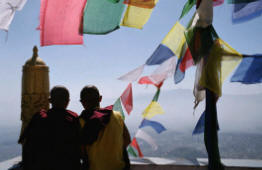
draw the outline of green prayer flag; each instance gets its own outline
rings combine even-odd
[[[191,9],[196,3],[196,0],[188,0],[184,6],[180,17],[179,19],[183,18]]]
[[[130,146],[128,146],[127,151],[128,149],[128,153],[135,157],[137,157],[137,155],[133,148]]]
[[[120,112],[124,120],[125,118],[124,112],[122,107],[120,98],[118,98],[116,102],[115,102],[113,106],[113,110],[116,111]]]
[[[83,33],[88,34],[106,34],[111,32],[119,28],[121,17],[124,10],[125,5],[123,4],[123,0],[120,0],[118,3],[117,0],[88,0],[85,7],[83,19]],[[112,2],[116,2],[117,3],[112,3]]]

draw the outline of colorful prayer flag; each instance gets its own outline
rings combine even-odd
[[[27,1],[28,0],[1,0],[0,5],[0,29],[6,31],[8,31],[10,25],[14,17],[16,11],[22,10],[22,9]]]
[[[88,34],[106,34],[111,32],[119,28],[119,26],[122,15],[125,5],[123,4],[123,0],[121,0],[117,3],[113,3],[108,0],[87,0],[87,1],[84,12],[83,33]]]
[[[143,112],[142,114],[144,118],[150,119],[156,115],[159,114],[164,114],[164,111],[158,102],[154,101],[152,101]]]
[[[249,84],[262,83],[262,54],[258,54],[254,55],[243,55],[243,58],[241,62],[233,75],[231,79],[231,82],[240,82],[244,84]]]
[[[113,106],[113,110],[116,111],[120,112],[124,120],[125,118],[124,112],[122,107],[120,98],[118,98],[116,102],[115,102]]]
[[[160,134],[162,132],[166,130],[166,128],[160,123],[159,122],[146,119],[143,119],[143,120],[140,125],[139,128],[142,128],[148,126],[152,127],[156,132]]]
[[[150,17],[152,12],[153,12],[153,9],[142,8],[134,6],[128,5],[128,6],[124,15],[124,17],[121,24],[123,26],[131,27],[139,29],[142,29],[143,27],[147,22]],[[155,2],[156,4],[158,0],[155,0]]]
[[[262,0],[258,0],[253,2],[252,1],[247,3],[238,3],[234,4],[234,8],[232,16],[232,22],[235,23],[241,23],[253,19],[262,15]]]
[[[222,94],[222,85],[224,81],[227,77],[241,61],[242,59],[242,55],[240,54],[221,39],[219,39],[213,43],[215,44],[213,45],[209,55],[205,58],[204,59],[204,63],[202,72],[199,83],[201,87],[207,88],[213,92],[217,94],[217,96],[221,96]]]
[[[140,84],[152,84],[156,86],[157,86],[170,76],[173,75],[175,69],[176,61],[175,57],[171,57],[160,65],[150,76],[145,76],[141,78],[140,79],[138,82]]]
[[[157,150],[158,147],[156,143],[152,137],[148,134],[142,130],[140,129],[139,129],[136,134],[135,137],[138,138],[142,139],[148,143],[149,144],[150,144],[153,149],[153,150]]]
[[[139,157],[143,157],[143,154],[139,146],[135,137],[134,137],[131,143],[130,144],[131,146],[135,148],[138,152]]]
[[[40,17],[40,26],[41,38],[40,36],[41,42],[41,46],[54,45],[58,45],[79,44],[83,44],[83,35],[80,34],[79,30],[81,25],[82,17],[82,13],[86,0],[66,0],[68,1],[60,0],[41,0]]]
[[[174,80],[176,84],[180,82],[184,79],[185,75],[185,71],[194,64],[192,56],[188,47],[186,43],[184,43],[183,50],[181,52],[181,57],[178,59],[176,68],[174,76]]]
[[[147,65],[154,65],[163,63],[166,60],[176,55],[179,57],[184,43],[185,43],[184,31],[185,31],[184,27],[178,22],[175,23],[175,24],[169,32],[162,41],[161,43],[151,56],[146,62]]]
[[[129,115],[131,111],[132,111],[133,107],[133,100],[132,89],[132,85],[130,82],[128,86],[122,94],[121,97],[120,97],[124,107],[126,110]]]
[[[200,117],[194,129],[192,134],[194,135],[204,133],[205,123],[205,110]]]
[[[133,148],[130,146],[127,147],[128,154],[129,152],[132,156],[137,157],[137,155]]]
[[[144,65],[145,67],[144,63],[142,66],[140,66],[137,68],[118,78],[120,80],[129,82],[133,82],[137,80],[140,76],[142,73],[144,69]]]
[[[128,4],[129,5],[138,7],[143,8],[147,8],[151,9],[155,7],[155,4],[156,6],[155,0],[124,0],[124,4]]]

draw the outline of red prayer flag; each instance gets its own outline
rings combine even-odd
[[[83,10],[86,0],[41,0],[40,17],[40,25],[39,27],[41,35],[40,40],[41,38],[41,46],[52,45],[58,45],[79,44],[83,44],[83,36],[80,32],[80,28],[82,19]]]
[[[194,62],[191,54],[189,48],[187,48],[184,56],[182,60],[182,62],[181,62],[179,67],[182,72],[186,72],[184,71],[195,63]]]
[[[131,111],[132,111],[133,107],[133,102],[132,89],[132,85],[130,82],[128,86],[120,97],[123,105],[126,110],[129,115]]]
[[[135,137],[134,137],[130,145],[136,149],[138,151],[139,157],[143,157],[143,153],[142,153],[140,148]]]

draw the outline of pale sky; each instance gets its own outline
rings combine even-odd
[[[162,40],[178,19],[186,0],[160,0],[153,12],[151,17],[148,22],[142,30],[124,27],[107,35],[84,35],[84,45],[72,45],[39,47],[40,39],[39,33],[36,29],[39,23],[39,16],[40,0],[29,0],[22,11],[17,12],[11,25],[8,34],[0,30],[0,115],[1,113],[0,125],[19,124],[20,114],[21,86],[22,66],[32,55],[32,48],[36,44],[39,48],[39,55],[46,63],[50,68],[50,87],[57,85],[64,85],[70,90],[71,96],[71,101],[68,108],[77,112],[81,112],[82,108],[79,102],[79,92],[84,85],[91,84],[98,86],[104,98],[102,105],[105,106],[113,103],[121,94],[128,84],[127,82],[120,82],[117,78],[135,68],[145,63],[146,59],[151,55]],[[219,36],[239,52],[245,54],[253,54],[262,53],[262,17],[240,24],[232,24],[231,20],[232,10],[232,6],[226,3],[219,7],[215,7],[213,24]],[[224,94],[253,94],[262,93],[262,85],[241,85],[237,83],[225,83],[224,88]],[[167,80],[162,88],[163,90],[184,89],[192,89],[194,80],[194,67],[186,73],[186,79],[181,83],[176,86],[173,82],[173,77]],[[147,95],[148,101],[144,101],[145,105],[137,104],[141,108],[133,108],[139,110],[143,110],[149,103],[155,92],[155,88],[134,84],[133,87],[134,100],[141,95]],[[192,15],[193,10],[188,15],[181,20],[181,24],[186,25]],[[161,95],[160,105],[165,103],[165,95]],[[187,116],[192,116],[193,108],[187,112]],[[153,68],[146,68],[146,73],[150,73]],[[183,102],[192,104],[192,101],[183,101]],[[142,120],[136,117],[138,122]],[[164,110],[169,110],[169,108],[164,108]],[[254,116],[254,120],[259,118]],[[136,99],[133,104],[136,105]]]

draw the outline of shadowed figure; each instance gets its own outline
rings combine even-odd
[[[130,142],[130,135],[126,126],[120,113],[113,111],[111,106],[104,108],[100,108],[100,103],[102,99],[97,88],[94,86],[85,86],[82,90],[80,94],[80,101],[84,109],[80,115],[81,133],[81,139],[83,159],[83,169],[98,170],[126,170],[130,169],[130,163],[126,149]]]
[[[42,110],[34,115],[31,121],[19,140],[20,143],[23,143],[22,164],[24,170],[76,170],[80,169],[80,126],[79,122],[78,115],[72,111],[66,110],[69,102],[69,92],[65,87],[61,86],[56,86],[52,88],[50,94],[50,98],[49,100],[52,106],[48,111]]]

